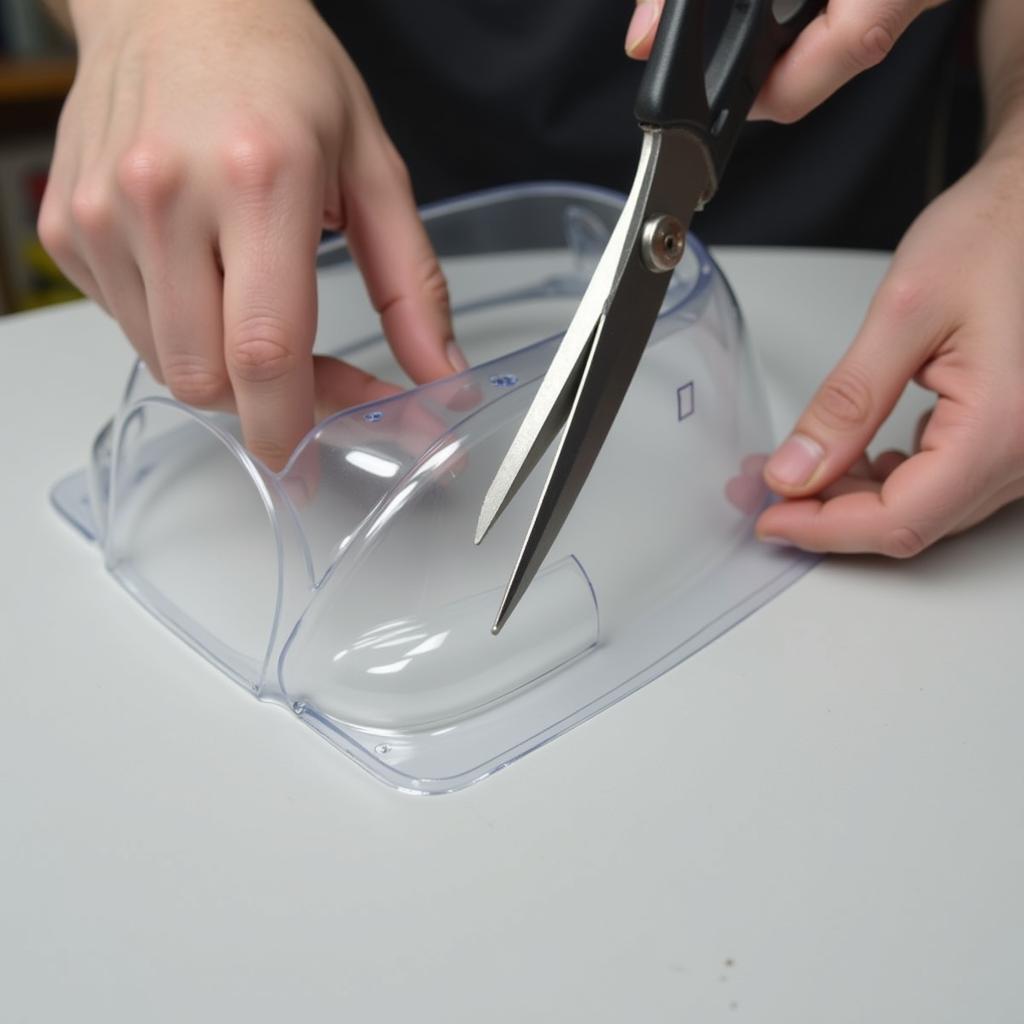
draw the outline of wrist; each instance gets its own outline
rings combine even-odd
[[[186,18],[190,16],[184,9],[188,6],[187,0],[47,0],[60,5],[66,10],[80,49],[90,40],[101,33],[122,26],[133,18],[160,13],[180,13]],[[292,9],[298,7],[312,9],[312,0],[261,0],[258,6],[254,0],[199,0],[192,4],[193,13],[202,13],[217,8],[227,12],[233,8],[240,18],[251,16],[253,7]]]

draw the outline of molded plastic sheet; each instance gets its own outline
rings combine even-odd
[[[458,340],[474,367],[388,400],[340,412],[315,427],[281,473],[273,473],[243,449],[236,417],[186,408],[136,364],[116,414],[93,443],[90,466],[54,487],[55,506],[102,549],[107,568],[152,614],[257,697],[284,705],[381,779],[408,792],[445,793],[478,780],[632,692],[706,644],[788,585],[814,562],[805,555],[756,543],[751,527],[767,499],[755,456],[773,445],[766,406],[737,305],[719,269],[692,235],[628,397],[579,501],[540,574],[498,638],[489,630],[546,470],[541,464],[482,545],[472,543],[477,516],[487,486],[538,386],[620,210],[622,197],[581,186],[533,185],[489,192],[428,208],[423,217],[449,277]],[[320,255],[321,327],[317,347],[394,378],[398,371],[374,323],[343,241],[324,244]]]

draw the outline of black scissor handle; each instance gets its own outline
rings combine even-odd
[[[777,58],[825,5],[826,0],[731,0],[731,13],[710,60],[704,58],[704,25],[707,6],[724,0],[666,0],[652,51],[641,85],[635,110],[640,123],[665,128],[685,128],[697,136],[707,148],[715,173],[716,182],[720,179],[748,113]]]

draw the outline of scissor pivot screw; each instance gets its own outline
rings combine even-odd
[[[683,256],[685,245],[685,231],[681,221],[670,215],[661,215],[650,218],[643,226],[641,241],[641,252],[645,265],[653,272],[657,273],[670,271],[676,267]]]

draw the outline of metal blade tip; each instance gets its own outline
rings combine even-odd
[[[491,628],[492,635],[497,636],[506,624],[520,601],[526,588],[520,580],[514,586],[511,582],[503,598],[494,623]]]

